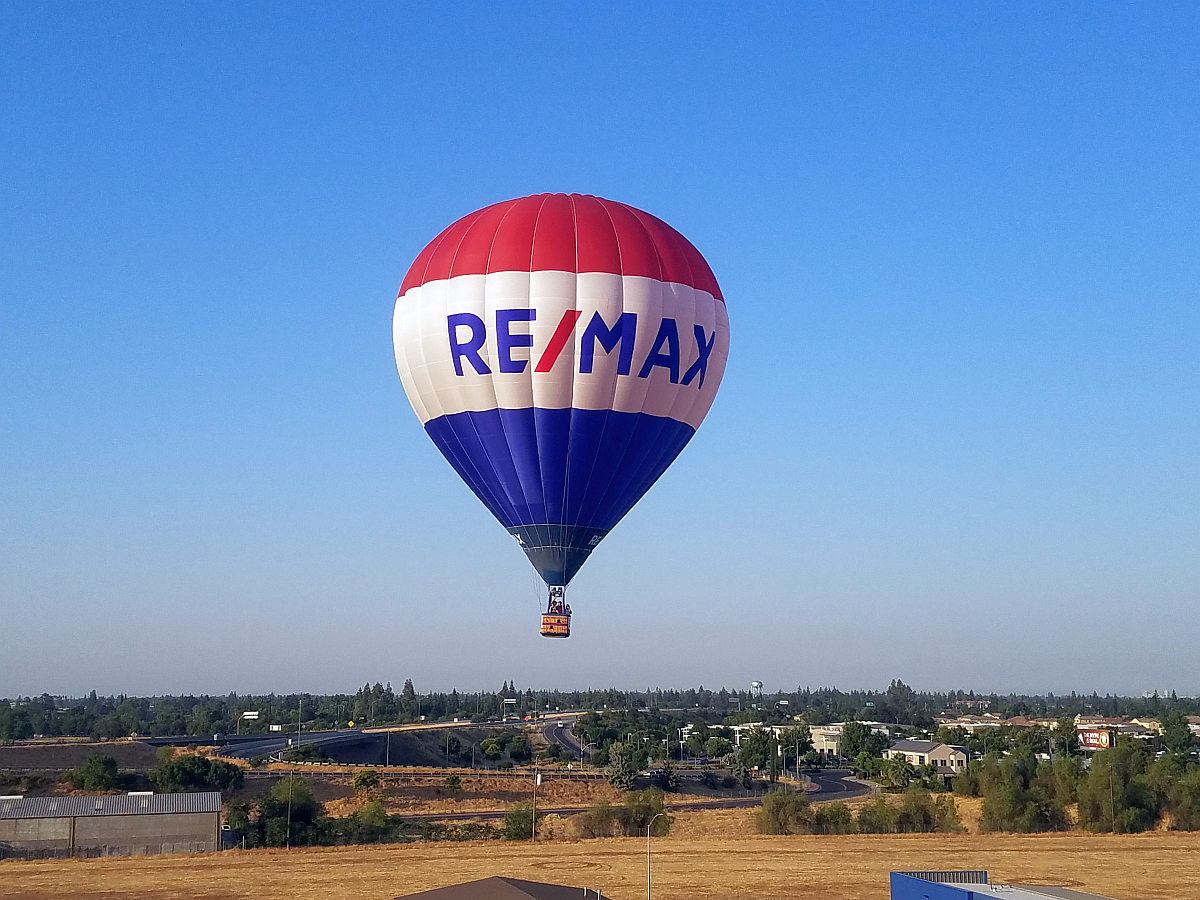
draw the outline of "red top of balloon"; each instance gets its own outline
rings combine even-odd
[[[414,286],[459,275],[517,271],[600,272],[645,277],[687,285],[707,292],[724,302],[717,281],[704,258],[689,241],[663,221],[634,207],[590,195],[540,194],[497,203],[467,215],[449,226],[418,255],[405,277],[399,292],[401,296]]]

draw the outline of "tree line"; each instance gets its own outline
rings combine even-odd
[[[836,688],[806,688],[763,694],[750,690],[693,688],[628,691],[614,689],[575,691],[520,689],[509,679],[496,691],[420,693],[409,678],[398,692],[388,683],[366,684],[353,693],[198,696],[100,697],[94,691],[81,698],[42,696],[0,700],[0,740],[20,740],[35,736],[87,736],[104,740],[135,735],[210,735],[235,731],[241,712],[258,711],[258,719],[241,721],[242,732],[265,731],[272,725],[310,730],[344,727],[350,722],[379,725],[452,718],[480,722],[506,715],[552,714],[560,710],[616,710],[698,716],[712,723],[785,722],[798,713],[811,726],[851,719],[898,723],[920,728],[933,728],[933,716],[963,701],[985,701],[991,710],[1005,716],[1019,714],[1053,718],[1087,714],[1114,716],[1160,716],[1169,710],[1200,715],[1200,703],[1195,698],[1100,695],[982,695],[971,691],[919,692],[896,679],[884,690],[842,691]]]

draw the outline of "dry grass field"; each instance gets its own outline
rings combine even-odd
[[[374,795],[382,799],[389,813],[407,815],[448,815],[487,811],[505,811],[517,803],[530,801],[532,780],[463,775],[461,790],[451,793],[444,786],[444,777],[394,779],[384,775],[384,788]],[[538,804],[541,809],[588,806],[600,800],[622,804],[624,795],[604,780],[579,781],[549,778],[538,789]],[[370,798],[353,794],[350,776],[322,778],[311,782],[317,799],[322,800],[329,815],[344,816],[364,807]],[[238,793],[248,799],[264,787],[257,782]]]
[[[921,835],[829,837],[769,837],[750,835],[745,809],[681,814],[670,837],[654,840],[654,897],[658,900],[725,898],[740,900],[882,900],[888,896],[887,874],[894,869],[985,868],[995,880],[1070,885],[1123,900],[1194,900],[1200,896],[1200,834],[1155,832],[1137,836],[1063,835]],[[7,900],[82,900],[220,900],[224,898],[348,900],[376,900],[496,874],[600,889],[615,900],[638,900],[645,892],[645,842],[638,838],[531,844],[490,843],[448,843],[279,851],[227,852],[215,855],[0,863],[0,895]]]

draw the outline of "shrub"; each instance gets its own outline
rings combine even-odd
[[[813,821],[810,812],[810,801],[806,795],[788,793],[776,790],[768,793],[763,797],[762,805],[755,813],[755,822],[760,833],[778,835],[813,833]]]
[[[946,795],[935,797],[926,789],[914,787],[908,790],[898,805],[891,804],[883,797],[878,797],[875,801],[861,809],[857,818],[857,830],[861,833],[874,833],[878,834],[899,833],[960,832],[964,830],[952,797]]]
[[[955,832],[964,830],[952,798],[948,796],[939,797],[935,799],[929,791],[919,788],[911,788],[906,793],[899,810],[896,822],[897,831],[905,833]]]
[[[519,803],[509,809],[505,816],[503,829],[505,840],[530,840],[533,836],[533,830],[535,826],[535,814],[534,809],[530,803]],[[544,814],[537,812],[536,817],[539,822]]]
[[[618,812],[605,800],[601,800],[586,811],[576,816],[575,821],[581,837],[589,838],[612,837],[618,823]]]
[[[301,762],[321,762],[330,759],[319,745],[309,743],[300,745],[288,750],[284,753],[284,759],[288,761]]]
[[[888,803],[883,797],[878,797],[875,801],[865,806],[859,811],[856,822],[858,832],[866,834],[882,834],[895,833],[898,829],[899,811]]]
[[[487,822],[464,822],[445,825],[440,837],[445,840],[452,841],[468,841],[498,839],[503,837],[503,831]]]
[[[461,791],[462,787],[462,781],[460,776],[456,774],[451,774],[444,779],[443,786],[453,795]]]
[[[626,794],[624,806],[618,813],[618,820],[626,836],[644,836],[648,827],[653,823],[651,834],[655,836],[665,836],[669,831],[671,820],[669,816],[660,815],[664,810],[664,792],[657,788],[651,788],[644,791],[631,791]]]
[[[853,816],[849,808],[844,802],[838,801],[827,804],[819,805],[812,814],[812,831],[816,834],[852,834],[857,830]]]
[[[357,772],[352,777],[352,788],[355,793],[367,793],[379,789],[381,785],[381,780],[377,770],[368,769],[363,771]]]

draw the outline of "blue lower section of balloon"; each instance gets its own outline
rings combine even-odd
[[[548,584],[566,584],[598,542],[629,511],[680,453],[695,432],[690,425],[666,417],[602,410],[525,408],[458,413],[433,419],[424,426],[436,445],[489,510],[518,539]]]

